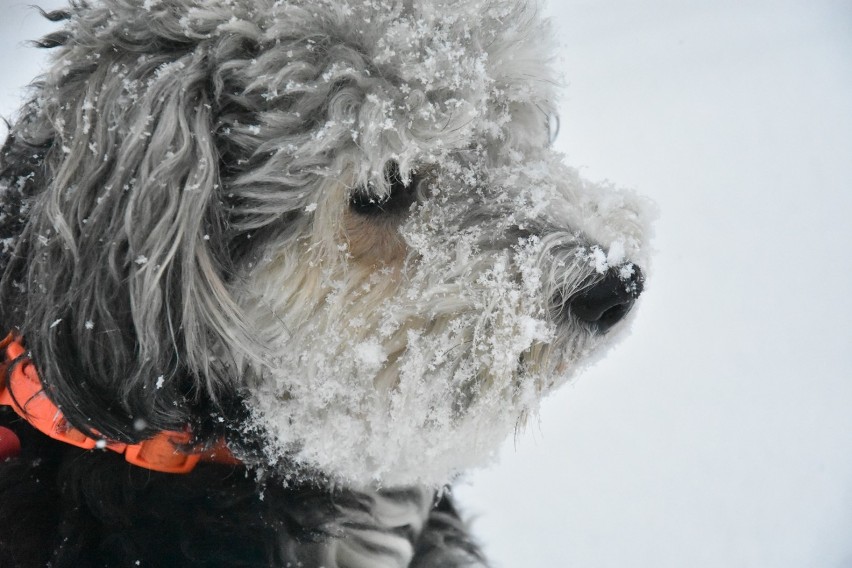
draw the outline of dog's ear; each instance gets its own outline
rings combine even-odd
[[[214,142],[214,104],[205,51],[196,44],[166,44],[162,38],[126,37],[137,44],[117,46],[95,36],[62,43],[51,69],[35,87],[35,97],[11,132],[0,168],[0,179],[8,189],[20,183],[23,196],[16,205],[21,230],[2,280],[3,326],[19,326],[49,394],[75,426],[116,439],[139,439],[156,430],[181,428],[195,402],[214,399],[233,388],[220,346],[249,340],[225,281],[229,270],[219,175],[219,158]]]

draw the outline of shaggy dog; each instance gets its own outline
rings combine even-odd
[[[446,485],[462,471],[488,461],[501,441],[534,414],[540,401],[624,330],[623,318],[642,289],[645,233],[642,202],[629,193],[583,180],[550,147],[555,123],[550,34],[535,2],[518,0],[73,0],[67,9],[44,14],[62,27],[38,43],[54,53],[6,140],[0,164],[0,316],[5,340],[0,477],[0,564],[17,567],[187,566],[422,567],[482,566],[485,562],[453,507]]]

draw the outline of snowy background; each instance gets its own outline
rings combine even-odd
[[[457,492],[496,568],[711,568],[852,568],[852,180],[852,0],[645,0],[566,0],[551,9],[563,45],[562,62],[566,83],[559,145],[572,165],[584,167],[585,176],[633,187],[656,200],[659,207],[655,262],[632,336],[574,384],[546,400],[538,423],[503,448],[500,466],[470,475]],[[0,114],[11,118],[20,101],[20,89],[40,68],[42,54],[22,43],[52,28],[22,1],[0,0]],[[39,0],[45,9],[62,5],[59,0]]]

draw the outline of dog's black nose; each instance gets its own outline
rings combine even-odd
[[[597,332],[602,333],[606,332],[624,317],[630,310],[643,289],[644,277],[640,269],[636,266],[628,266],[618,269],[610,269],[602,280],[569,299],[567,307],[574,316],[588,325]]]

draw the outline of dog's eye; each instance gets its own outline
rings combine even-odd
[[[408,184],[404,183],[400,174],[398,164],[394,162],[389,162],[385,169],[385,177],[390,187],[389,193],[380,196],[371,185],[353,192],[350,197],[350,207],[354,212],[364,215],[395,215],[407,212],[416,200],[417,187],[419,180],[418,176],[412,172]]]

